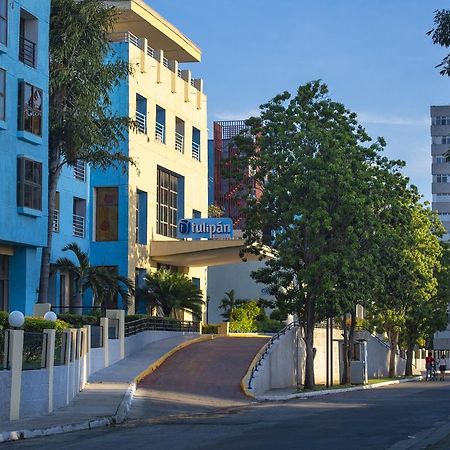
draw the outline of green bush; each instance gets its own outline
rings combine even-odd
[[[142,319],[149,317],[148,315],[144,314],[135,314],[133,315],[129,315],[125,317],[125,322],[130,322]]]
[[[65,322],[69,324],[74,328],[81,328],[85,325],[98,325],[99,321],[99,317],[91,315],[85,316],[77,314],[67,313],[58,314],[58,319]]]
[[[56,322],[49,321],[39,317],[25,317],[25,321],[22,329],[26,332],[42,333],[46,329],[55,329],[59,331],[70,328],[70,324],[67,323],[61,320],[57,320]]]
[[[277,320],[270,319],[266,319],[263,321],[258,321],[257,326],[259,331],[273,333],[275,333],[279,331],[284,328],[284,324]]]
[[[0,311],[0,331],[5,329],[9,328],[9,325],[8,320],[9,315],[8,313],[4,311]]]
[[[258,329],[257,317],[261,315],[261,308],[256,301],[249,301],[236,308],[233,308],[230,315],[230,324],[229,328],[230,332],[256,332]]]
[[[287,315],[286,313],[282,313],[279,309],[275,309],[271,312],[270,316],[270,320],[275,320],[279,322],[285,321],[287,319]]]
[[[219,326],[218,324],[204,324],[202,327],[202,334],[218,334],[218,330]]]

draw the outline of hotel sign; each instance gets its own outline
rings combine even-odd
[[[233,226],[231,218],[209,218],[205,219],[199,218],[197,219],[183,219],[178,222],[177,233],[177,238],[182,239],[190,238],[193,239],[199,239],[203,238],[210,239],[231,239],[233,236]]]

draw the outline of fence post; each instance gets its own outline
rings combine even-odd
[[[198,327],[199,331],[199,334],[202,334],[203,323],[200,321],[199,323],[198,321],[199,329]]]
[[[109,319],[114,319],[118,320],[118,337],[120,341],[120,358],[123,359],[125,358],[125,310],[106,310],[106,317]]]
[[[109,367],[109,334],[108,323],[109,321],[107,317],[104,317],[100,318],[100,324],[102,328],[102,336],[104,355],[104,368]]]
[[[54,361],[55,345],[56,329],[47,329],[43,331],[47,336],[46,349],[45,366],[48,371],[48,411],[49,413],[53,412],[53,394],[54,372]]]
[[[66,404],[69,404],[70,398],[69,394],[70,390],[69,386],[70,384],[70,365],[71,357],[72,337],[72,333],[70,329],[64,330],[65,337],[64,340],[64,364],[66,367]]]
[[[8,341],[9,349],[8,356],[9,366],[11,371],[10,412],[10,420],[15,420],[19,419],[20,415],[21,389],[22,364],[23,358],[23,350],[24,330],[10,330],[8,333]]]
[[[85,362],[86,370],[86,378],[85,383],[89,379],[91,367],[91,326],[86,324],[83,328],[85,329],[85,346],[86,358]]]
[[[77,343],[77,354],[75,355],[76,363],[76,375],[77,377],[75,387],[76,385],[76,393],[80,391],[81,389],[81,378],[82,366],[83,344],[83,330],[81,329],[77,329],[76,335]]]

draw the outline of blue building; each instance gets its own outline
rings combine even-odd
[[[11,310],[18,309],[28,314],[32,313],[33,305],[36,301],[39,278],[40,249],[46,245],[47,239],[48,120],[49,52],[48,48],[50,0],[0,0],[0,273],[0,310]]]

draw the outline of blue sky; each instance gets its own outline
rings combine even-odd
[[[258,106],[284,90],[294,91],[300,84],[319,78],[328,84],[332,98],[341,102],[357,113],[361,122],[372,137],[384,136],[387,141],[387,156],[407,161],[405,172],[418,187],[425,199],[431,200],[430,137],[429,105],[450,104],[450,78],[441,77],[434,67],[445,56],[445,49],[433,46],[426,32],[432,28],[435,9],[450,8],[449,1],[440,0],[146,0],[149,4],[196,43],[203,50],[203,62],[191,66],[194,76],[204,78],[207,95],[210,121],[246,118],[258,112]]]

